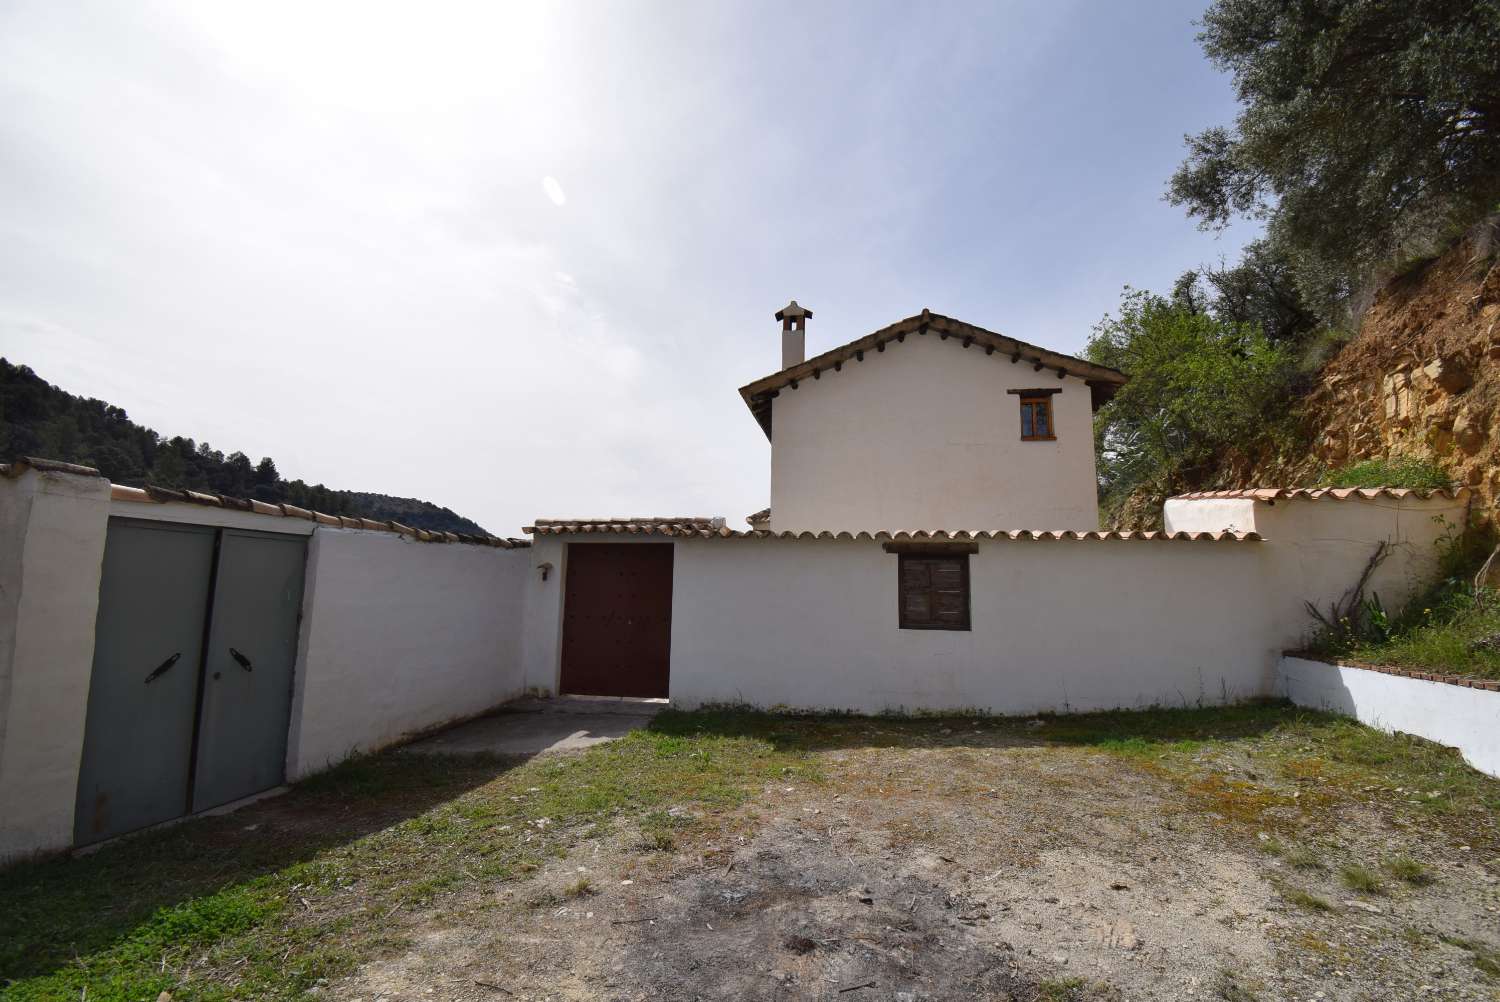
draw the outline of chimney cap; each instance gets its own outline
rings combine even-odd
[[[795,300],[791,300],[787,306],[777,311],[774,316],[775,320],[794,319],[803,319],[813,317],[812,311],[799,306]]]

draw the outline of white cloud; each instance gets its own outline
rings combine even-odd
[[[734,388],[775,368],[779,343],[770,313],[792,296],[818,310],[808,347],[819,351],[927,306],[1073,350],[1125,281],[1147,286],[1208,255],[1190,225],[1157,200],[1180,133],[1218,119],[1205,100],[1174,118],[1164,95],[1208,94],[1204,81],[1132,84],[1142,45],[1162,36],[1156,9],[1115,22],[1062,4],[981,6],[938,13],[895,5],[464,4],[304,3],[165,0],[158,6],[21,2],[0,6],[0,351],[72,391],[107,398],[157,430],[277,459],[284,473],[340,487],[426,497],[509,534],[535,514],[712,512],[735,519],[767,503],[768,446]],[[1188,22],[1198,3],[1180,0],[1181,39],[1152,68],[1200,66]],[[1121,123],[1090,152],[1069,144],[1101,124],[1095,114]],[[1106,92],[1075,71],[1082,64],[1117,82]],[[1120,112],[1132,100],[1154,107],[1150,124]],[[1141,167],[1147,125],[1163,146]],[[562,177],[588,212],[567,211]],[[783,44],[786,38],[825,40],[811,49]]]

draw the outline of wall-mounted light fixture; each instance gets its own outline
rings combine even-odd
[[[541,577],[543,582],[546,582],[553,567],[552,562],[542,562],[536,566],[541,572]]]

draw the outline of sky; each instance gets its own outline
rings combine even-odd
[[[1234,256],[1251,231],[1205,234],[1161,196],[1187,134],[1234,118],[1231,83],[1208,64],[1194,38],[1205,2],[761,3],[598,2],[76,2],[6,0],[0,7],[0,354],[73,393],[104,398],[155,430],[274,460],[285,478],[433,500],[508,536],[537,516],[725,515],[732,526],[768,503],[770,447],[736,388],[780,368],[777,309],[793,298],[815,312],[806,335],[811,356],[927,308],[1033,343],[1076,354],[1126,285],[1165,291],[1185,268]]]

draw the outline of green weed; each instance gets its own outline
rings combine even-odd
[[[1427,886],[1435,882],[1435,877],[1430,869],[1423,864],[1408,857],[1402,856],[1387,861],[1384,865],[1387,872],[1397,879],[1414,886]]]
[[[1359,864],[1348,864],[1340,869],[1340,878],[1346,887],[1353,891],[1368,894],[1380,894],[1384,893],[1383,885],[1375,872]]]
[[[1300,889],[1294,888],[1284,888],[1281,893],[1285,899],[1292,904],[1307,911],[1318,912],[1328,912],[1333,910],[1333,905],[1325,899]]]
[[[1317,870],[1326,869],[1325,865],[1315,853],[1303,846],[1288,852],[1284,858],[1285,862],[1293,868],[1303,870]]]

